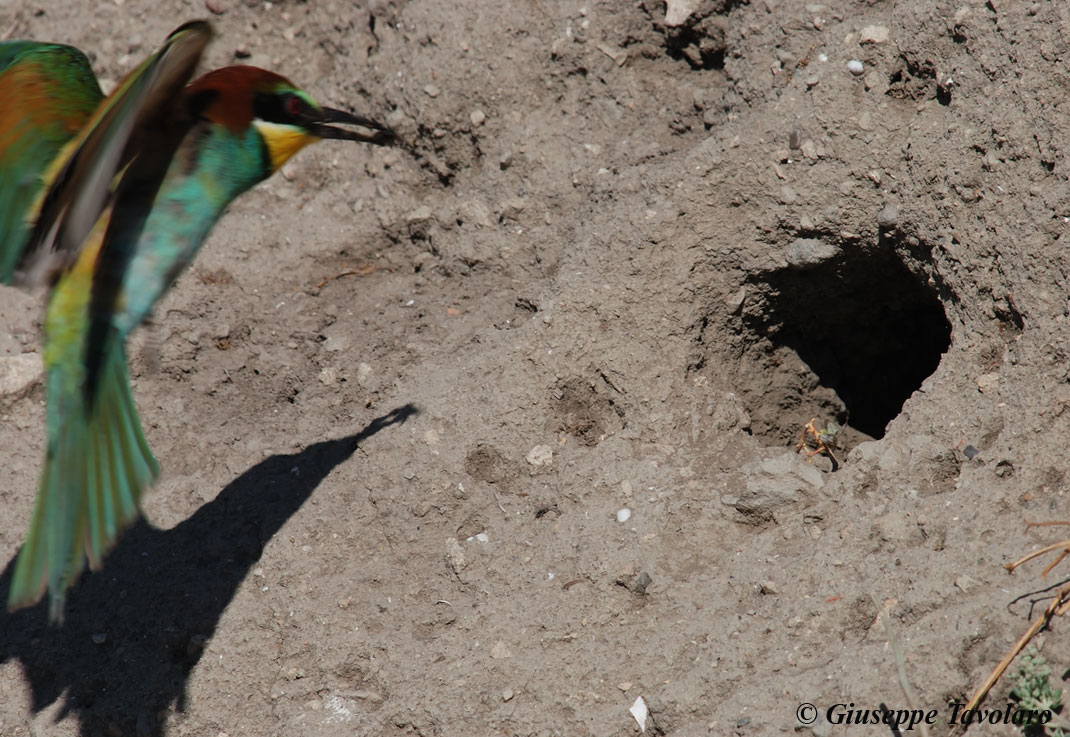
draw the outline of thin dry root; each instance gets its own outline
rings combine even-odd
[[[317,291],[329,282],[335,280],[348,276],[365,276],[380,270],[393,272],[392,268],[368,264],[364,266],[352,269],[346,269],[343,263],[343,270],[336,274],[326,277],[314,286]]]
[[[1050,545],[1028,554],[1010,563],[1003,565],[1009,572],[1013,572],[1017,568],[1027,562],[1050,552],[1061,551],[1057,559],[1043,571],[1042,577],[1046,577],[1047,573],[1057,564],[1063,560],[1070,552],[1070,540],[1064,540],[1064,541]]]
[[[1031,625],[1027,631],[1004,657],[966,705],[965,710],[975,709],[1001,677],[1013,661],[1029,642],[1050,620],[1054,616],[1062,616],[1070,606],[1070,583],[1060,589],[1047,608]]]
[[[965,710],[975,709],[1003,675],[1014,660],[1038,632],[1051,622],[1052,617],[1065,615],[1070,609],[1070,584],[1066,584],[1059,589],[1043,613],[1035,619],[1026,631],[999,663],[985,681],[977,690],[966,705]],[[1058,564],[1070,554],[1070,540],[1064,540],[1032,552],[1004,566],[1010,572],[1030,561],[1045,554],[1058,551],[1060,555],[1041,572],[1043,578]],[[1026,521],[1027,528],[1070,524],[1062,521],[1032,522]]]

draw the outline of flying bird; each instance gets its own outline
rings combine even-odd
[[[270,176],[303,147],[324,138],[388,145],[394,141],[393,131],[372,119],[318,105],[309,95],[277,73],[246,65],[217,69],[189,82],[212,35],[208,22],[193,21],[173,31],[164,43],[104,98],[84,53],[65,45],[27,41],[0,42],[0,140],[0,282],[49,289],[44,324],[47,445],[43,470],[26,540],[19,553],[8,597],[9,609],[32,605],[48,590],[51,620],[61,620],[65,593],[88,564],[95,570],[123,530],[138,516],[142,494],[156,479],[160,469],[145,439],[129,384],[125,345],[129,333],[150,315],[155,304],[192,260],[230,201]]]

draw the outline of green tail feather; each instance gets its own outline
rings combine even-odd
[[[124,352],[117,340],[106,351],[99,385],[88,403],[86,393],[58,365],[49,371],[48,394],[50,428],[47,458],[27,538],[19,554],[9,594],[9,609],[35,604],[47,588],[51,596],[50,617],[54,620],[61,618],[65,592],[75,582],[85,566],[86,557],[95,570],[120,533],[138,517],[140,497],[160,472],[144,437],[130,388]]]

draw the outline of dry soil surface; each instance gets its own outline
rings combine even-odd
[[[1025,531],[1024,521],[1068,519],[1068,226],[1070,6],[1062,2],[697,0],[620,0],[118,1],[17,0],[0,5],[0,29],[10,37],[62,41],[86,49],[105,84],[113,84],[184,20],[210,16],[218,33],[205,66],[250,63],[283,72],[323,103],[387,120],[412,150],[321,142],[231,207],[199,257],[129,345],[136,398],[164,476],[145,502],[145,517],[71,594],[63,627],[48,627],[44,605],[0,617],[0,734],[52,736],[631,735],[641,728],[629,710],[640,696],[647,706],[646,733],[671,735],[891,734],[886,728],[798,723],[798,705],[907,708],[885,622],[896,634],[916,707],[939,710],[937,734],[1045,605],[1043,590],[1070,575],[1065,563],[1042,581],[1040,560],[1008,576],[1002,564],[1067,534],[1056,527]],[[29,366],[32,379],[0,404],[0,593],[5,594],[31,508],[44,447],[43,388],[33,376],[42,301],[7,287],[0,291],[0,349],[6,371]],[[795,451],[809,419],[845,424],[831,459]],[[1070,666],[1070,621],[1056,620],[1039,642],[1057,677]],[[1013,678],[1003,679],[985,703],[1003,710]],[[981,725],[970,734],[1017,734],[1013,725]]]

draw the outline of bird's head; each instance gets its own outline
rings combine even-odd
[[[278,74],[252,66],[231,66],[209,72],[192,83],[187,90],[188,98],[199,115],[240,135],[253,126],[257,130],[267,149],[272,174],[302,147],[321,139],[336,139],[360,141],[380,145],[390,144],[396,136],[390,128],[372,119],[342,111],[320,106],[306,93]],[[337,128],[332,124],[354,125],[366,130]]]

